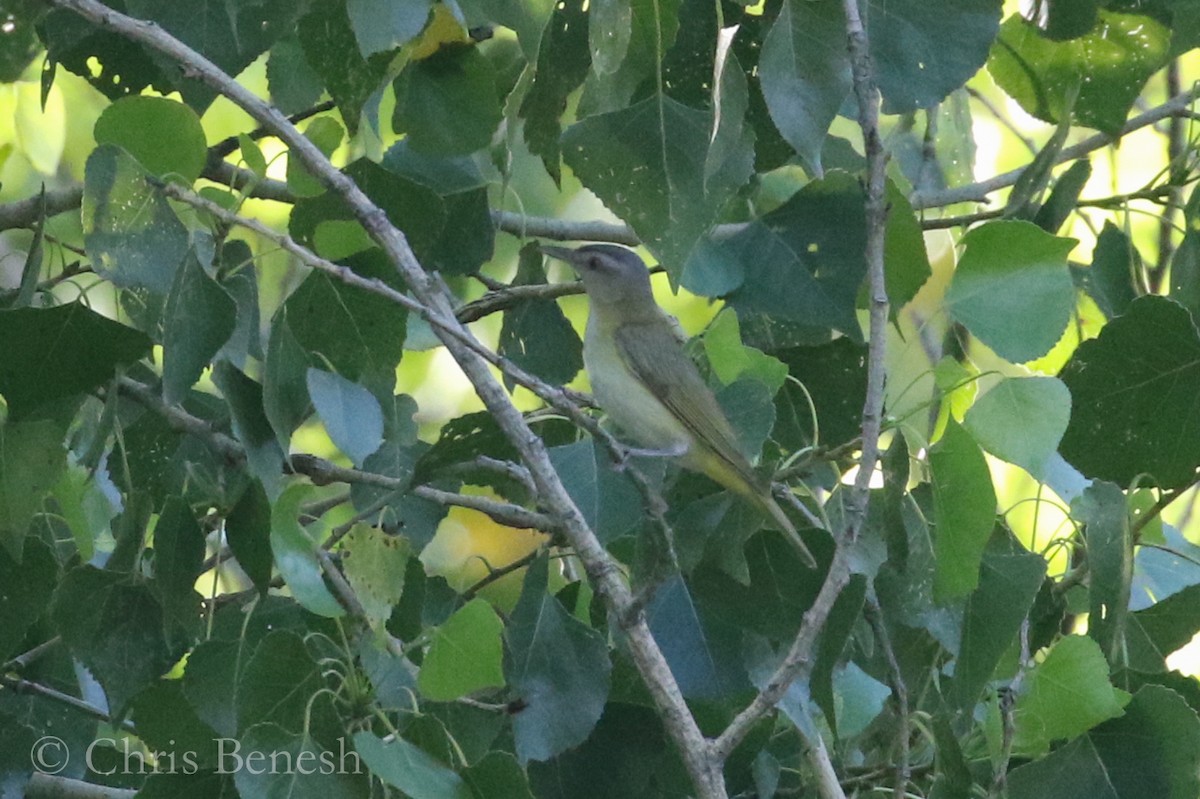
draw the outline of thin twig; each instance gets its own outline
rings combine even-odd
[[[6,675],[0,675],[0,687],[7,688],[17,694],[35,695],[72,709],[92,718],[110,724],[116,723],[114,719],[104,710],[83,700],[36,682]],[[133,725],[126,721],[118,725],[130,731],[134,730]]]
[[[208,158],[210,162],[227,157],[240,148],[240,137],[235,135],[226,138],[208,148]],[[288,117],[289,122],[296,124],[319,114],[334,110],[337,106],[334,100],[327,100]],[[264,126],[259,126],[245,135],[250,139],[256,141],[271,135],[271,130]]]
[[[307,476],[320,486],[335,482],[366,485],[389,490],[407,490],[414,495],[448,506],[459,506],[482,512],[506,526],[554,532],[557,528],[546,515],[508,503],[481,496],[459,494],[423,485],[409,486],[407,482],[390,476],[340,466],[317,456],[301,453],[290,456],[287,463],[291,471]],[[182,408],[166,404],[151,387],[128,377],[121,377],[118,383],[120,390],[148,409],[163,417],[172,428],[198,438],[233,463],[245,462],[245,452],[241,444],[234,439],[216,430],[210,423],[191,414]]]
[[[1102,133],[1096,134],[1062,150],[1055,160],[1055,164],[1071,161],[1118,141],[1122,136],[1175,115],[1186,115],[1189,107],[1200,95],[1200,81],[1188,90],[1176,95],[1162,104],[1128,121],[1115,136]],[[917,192],[909,197],[914,210],[950,205],[962,202],[985,202],[991,193],[1013,185],[1025,170],[1024,166],[978,182],[954,188],[927,192]]]
[[[897,750],[894,764],[895,790],[897,795],[901,795],[907,790],[911,775],[909,736],[909,704],[908,693],[883,614],[873,590],[864,607],[864,615],[883,654],[887,666],[888,680],[896,705],[896,712],[899,730],[896,738]]]

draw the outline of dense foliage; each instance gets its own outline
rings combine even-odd
[[[1041,0],[1018,9],[996,0],[862,0],[870,59],[854,58],[842,0],[458,0],[107,0],[111,13],[91,0],[0,0],[4,254],[0,284],[0,795],[451,798],[897,795],[1193,799],[1200,794],[1200,687],[1173,656],[1200,630],[1200,556],[1191,509],[1200,466],[1200,231],[1196,121],[1200,3],[1194,0]],[[655,288],[694,336],[689,346],[750,455],[791,493],[817,573],[749,505],[664,459],[630,458],[582,398],[579,285],[545,265],[531,242],[537,237],[634,243],[660,268]],[[871,84],[882,99],[887,325],[868,324],[871,204]],[[778,703],[751,704],[791,649],[790,685]],[[525,414],[519,419],[469,360],[482,352]],[[863,407],[885,407],[879,468]],[[873,361],[887,372],[885,394],[867,378]],[[483,402],[464,398],[457,359]]]

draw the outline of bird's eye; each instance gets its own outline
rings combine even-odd
[[[601,261],[598,257],[593,257],[588,259],[587,265],[589,269],[594,270],[599,270],[601,266]]]

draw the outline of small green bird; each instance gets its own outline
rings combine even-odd
[[[705,474],[766,512],[792,541],[806,564],[814,569],[817,563],[793,526],[739,448],[735,434],[693,361],[685,354],[672,322],[653,299],[647,266],[636,253],[617,245],[593,244],[574,249],[541,245],[542,253],[570,264],[581,278],[591,304],[582,353],[596,401],[617,425],[651,453],[681,458],[683,467]]]

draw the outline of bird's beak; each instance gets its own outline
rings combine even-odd
[[[545,255],[565,262],[575,268],[580,260],[581,256],[576,250],[568,248],[549,245],[539,244],[538,249]]]

